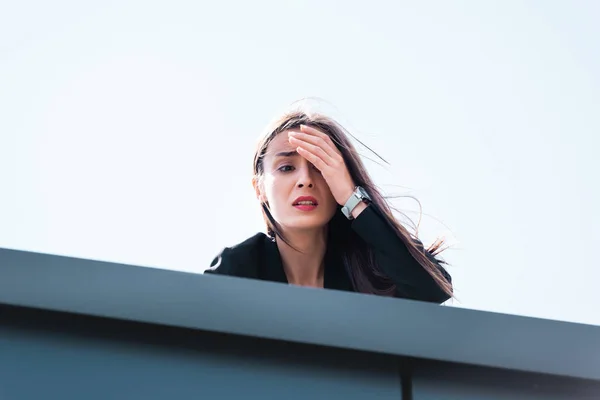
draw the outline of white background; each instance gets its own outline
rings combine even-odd
[[[426,243],[449,230],[458,244],[444,253],[459,296],[454,306],[600,325],[600,263],[597,255],[600,194],[598,152],[600,119],[600,3],[592,1],[459,1],[389,2],[339,1],[148,1],[99,2],[33,1],[3,2],[0,11],[0,246],[191,272],[203,272],[218,251],[264,229],[250,183],[253,146],[266,123],[291,102],[310,95],[324,99],[321,104],[392,165],[385,168],[367,163],[380,186],[390,193],[415,195],[423,204],[422,238]],[[403,200],[393,203],[417,218],[415,202]]]

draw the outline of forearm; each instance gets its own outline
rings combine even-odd
[[[413,256],[406,245],[375,207],[370,205],[360,210],[352,225],[353,229],[374,251],[378,265],[382,271],[393,280],[397,287],[399,296],[428,301],[442,302],[450,298],[430,274]],[[450,281],[450,277],[433,256],[426,254],[430,259]]]

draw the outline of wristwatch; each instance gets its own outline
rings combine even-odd
[[[352,212],[357,205],[361,202],[371,201],[370,197],[364,188],[360,186],[356,186],[353,193],[343,206],[341,210],[344,215],[350,220],[353,220]]]

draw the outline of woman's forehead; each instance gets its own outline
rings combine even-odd
[[[284,131],[278,134],[272,139],[267,148],[265,153],[265,157],[274,157],[276,154],[284,152],[292,152],[296,150],[296,147],[290,144],[289,139],[288,133],[295,131],[299,132],[299,130],[292,129],[293,130]]]

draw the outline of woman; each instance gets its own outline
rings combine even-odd
[[[412,238],[408,230],[395,220],[388,205],[371,180],[357,152],[340,125],[328,117],[296,111],[284,115],[272,124],[260,142],[255,154],[253,185],[261,205],[268,234],[259,233],[234,246],[225,248],[213,261],[206,273],[227,275],[300,285],[396,297],[430,302],[441,303],[452,297],[451,277],[434,255],[440,244],[426,251],[418,239]]]

